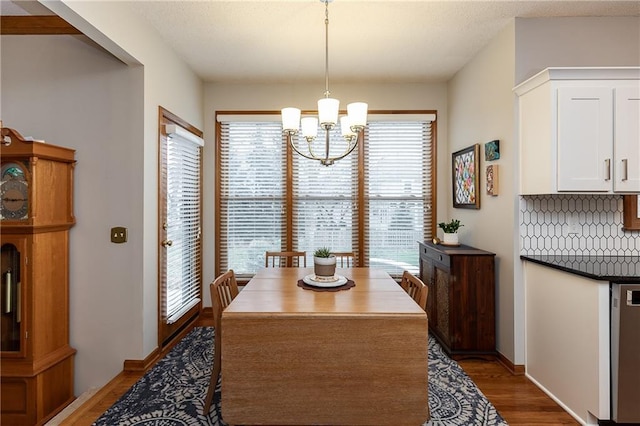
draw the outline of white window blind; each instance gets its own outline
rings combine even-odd
[[[221,270],[233,269],[240,276],[255,273],[259,268],[264,267],[264,255],[267,250],[280,250],[283,246],[285,231],[284,213],[285,197],[285,148],[280,122],[241,122],[231,121],[220,123],[222,143],[220,145],[220,182],[218,190],[220,197],[220,264]]]
[[[436,116],[429,114],[394,114],[376,119],[372,116],[365,132],[364,159],[358,158],[358,150],[328,167],[293,153],[291,176],[287,176],[287,149],[279,121],[252,116],[243,122],[236,114],[230,122],[218,116],[220,140],[218,153],[220,164],[218,188],[220,207],[216,212],[220,226],[216,242],[220,262],[219,273],[231,268],[239,275],[251,275],[264,265],[264,255],[267,250],[305,250],[310,263],[314,249],[325,246],[334,251],[364,251],[363,264],[383,268],[393,275],[401,275],[405,269],[415,273],[419,270],[417,241],[431,238],[432,120]],[[332,135],[332,145],[342,143],[340,135]],[[358,205],[358,193],[364,193],[364,205]]]
[[[172,133],[167,139],[167,193],[166,197],[167,239],[172,241],[172,245],[167,249],[166,262],[167,283],[164,312],[168,325],[176,321],[186,312],[201,301],[201,272],[201,187],[201,146],[193,141]]]
[[[431,123],[426,121],[384,121],[369,123],[366,130],[367,136],[365,147],[365,201],[367,205],[365,222],[367,229],[365,236],[366,255],[370,266],[383,268],[392,275],[401,275],[405,269],[417,274],[419,267],[419,263],[417,241],[422,241],[425,237],[429,238],[431,218],[430,202],[431,194]]]
[[[357,229],[356,201],[357,189],[357,151],[354,152],[330,166],[323,166],[317,161],[313,161],[297,155],[293,155],[293,233],[294,249],[307,251],[307,264],[312,264],[313,252],[319,247],[328,247],[333,251],[357,251],[357,235],[354,240],[354,233]],[[340,134],[335,133],[331,134],[332,155],[338,155],[345,150],[346,143]],[[324,145],[324,131],[319,129],[318,134]]]

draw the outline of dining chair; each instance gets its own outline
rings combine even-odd
[[[306,261],[306,251],[267,251],[265,257],[265,267],[296,267],[307,266]]]
[[[428,288],[423,281],[409,272],[408,271],[404,271],[401,281],[401,285],[404,290],[414,299],[423,310],[426,310],[426,305],[428,294]]]
[[[214,320],[215,333],[214,342],[214,354],[213,367],[208,390],[203,411],[204,416],[208,415],[221,369],[221,316],[223,311],[239,293],[236,278],[233,270],[229,270],[216,278],[210,285],[210,294]]]
[[[331,252],[336,258],[336,266],[342,268],[346,268],[355,267],[355,252]]]

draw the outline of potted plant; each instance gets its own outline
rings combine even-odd
[[[334,277],[335,273],[336,265],[336,257],[332,255],[330,249],[326,247],[322,247],[315,250],[314,255],[314,271],[316,276],[324,278],[330,278]]]
[[[458,219],[453,219],[446,223],[441,221],[437,226],[443,230],[444,234],[443,244],[448,245],[458,245],[459,241],[457,232],[459,228],[463,226]]]

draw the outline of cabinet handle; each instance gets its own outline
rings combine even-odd
[[[605,162],[605,181],[609,181],[611,178],[611,161],[610,159],[606,159]]]
[[[626,159],[622,159],[622,176],[621,180],[625,182],[628,178],[628,168],[627,170],[628,164],[628,160]]]

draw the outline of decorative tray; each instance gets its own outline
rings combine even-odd
[[[346,284],[348,280],[344,276],[338,275],[333,276],[328,278],[324,277],[318,277],[314,274],[309,274],[304,277],[303,280],[304,283],[312,286],[319,287],[329,288],[334,287],[338,287]]]

